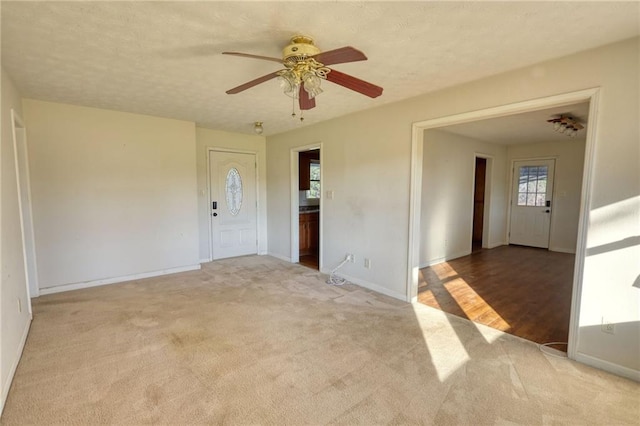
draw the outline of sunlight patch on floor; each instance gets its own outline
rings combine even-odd
[[[485,301],[463,278],[458,278],[442,284],[444,287],[464,312],[467,317],[473,321],[480,320],[485,316],[494,318],[489,325],[492,327],[504,331],[510,330],[510,325],[492,308],[490,304]],[[455,294],[457,293],[449,291],[449,287],[458,288],[464,287],[464,297]],[[474,301],[471,307],[465,307],[465,301],[470,299]],[[474,311],[481,311],[485,312],[479,316]]]
[[[434,328],[434,324],[426,321],[426,316],[420,314],[419,310],[428,309],[428,307],[418,304],[414,304],[413,307],[415,316],[420,326],[424,341],[428,349],[431,356],[431,361],[435,368],[440,383],[445,381],[460,368],[464,366],[470,359],[465,347],[459,338],[451,338],[457,335],[456,331],[448,321],[445,325],[438,328]],[[444,312],[439,313],[446,317]]]

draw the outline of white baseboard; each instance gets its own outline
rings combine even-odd
[[[430,260],[430,261],[420,263],[419,266],[420,269],[438,264],[465,256],[470,255],[472,251],[466,250],[463,252],[455,253],[451,255],[446,256]],[[406,300],[406,295],[405,298]]]
[[[268,255],[281,260],[291,263],[291,258],[289,257],[273,253],[268,253],[270,252],[266,253]]]
[[[9,391],[16,371],[24,349],[32,320],[29,318],[27,322],[17,349],[15,358],[11,364],[10,368],[9,373],[5,382],[2,386],[2,391],[0,403],[0,415],[2,414]]]
[[[549,247],[549,251],[564,253],[575,254],[575,249],[558,247]]]
[[[486,248],[488,249],[492,249],[500,246],[507,245],[509,244],[506,242],[489,242]]]
[[[613,374],[633,380],[640,383],[640,371],[631,369],[627,367],[622,366],[581,353],[577,352],[575,358],[575,360],[584,364],[609,372]]]
[[[40,295],[44,295],[75,290],[111,284],[134,280],[172,274],[182,272],[197,270],[201,269],[200,264],[196,264],[156,271],[117,277],[90,281],[63,285],[53,287],[43,288],[40,289]]]
[[[352,283],[357,285],[368,289],[406,302],[407,298],[406,294],[393,291],[386,288],[370,282],[357,278],[348,275],[337,273],[337,275]],[[330,274],[331,270],[321,270],[320,272],[326,274]]]
[[[200,264],[205,263],[211,262],[213,260],[211,259],[200,259],[199,262]]]

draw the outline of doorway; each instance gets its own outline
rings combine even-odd
[[[322,270],[322,225],[323,211],[322,181],[324,165],[323,161],[322,144],[317,144],[293,148],[290,155],[291,167],[291,261],[316,270]]]
[[[581,104],[585,104],[589,123],[585,134],[580,188],[575,199],[578,204],[575,244],[571,291],[568,345],[568,357],[575,358],[581,290],[584,258],[586,254],[586,215],[590,190],[590,179],[593,161],[593,147],[595,143],[595,116],[597,108],[599,89],[590,89],[581,91],[518,103],[415,123],[413,128],[410,205],[408,258],[407,273],[407,301],[417,301],[418,285],[420,278],[420,241],[422,194],[423,177],[422,172],[424,151],[425,129],[440,129],[457,124],[470,123],[527,113]],[[508,192],[500,197],[510,198]],[[519,134],[526,135],[526,131]]]
[[[513,166],[510,223],[509,234],[509,244],[513,244],[548,249],[549,245],[555,164],[555,159],[540,159],[538,160],[516,161]]]
[[[484,220],[486,185],[487,160],[488,159],[476,156],[475,161],[474,186],[473,216],[472,235],[472,252],[476,252],[483,247],[483,242]]]
[[[30,315],[32,311],[30,298],[39,296],[39,287],[37,273],[35,242],[31,197],[31,190],[29,174],[29,167],[26,132],[23,120],[14,110],[11,110],[12,122],[12,131],[18,195],[18,202],[23,248],[23,254],[26,279],[27,283],[28,307]]]
[[[211,234],[210,239],[212,260],[248,255],[257,253],[258,244],[257,237],[257,165],[255,153],[209,150],[209,193],[210,223]]]

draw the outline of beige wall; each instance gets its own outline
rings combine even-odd
[[[259,204],[258,215],[258,252],[264,255],[267,251],[267,220],[266,165],[266,145],[264,136],[239,134],[201,128],[196,128],[197,152],[197,168],[199,235],[199,254],[201,261],[207,261],[211,259],[209,240],[209,232],[210,210],[208,204],[208,184],[207,180],[208,148],[214,148],[228,150],[237,150],[256,153],[258,164],[258,200]]]
[[[267,138],[269,251],[287,258],[290,252],[289,152],[292,147],[322,142],[324,151],[324,190],[335,190],[335,199],[324,201],[323,254],[327,268],[334,266],[350,251],[359,259],[372,257],[372,269],[365,269],[361,262],[346,265],[345,272],[360,282],[400,298],[406,294],[410,171],[412,123],[426,120],[595,87],[601,88],[597,117],[597,130],[589,210],[591,214],[586,245],[592,250],[585,260],[582,290],[577,301],[580,313],[577,356],[584,361],[627,374],[640,374],[640,306],[637,287],[632,285],[640,274],[640,247],[627,238],[640,235],[640,187],[638,107],[639,43],[638,38],[551,61],[325,122]],[[602,333],[599,326],[604,316],[622,325],[614,335]]]
[[[549,249],[555,251],[575,253],[577,238],[585,147],[585,140],[566,139],[568,140],[561,142],[530,144],[518,144],[508,146],[507,153],[509,164],[520,159],[527,159],[543,157],[551,157],[555,159],[554,191],[550,230]]]
[[[506,215],[507,167],[507,146],[488,143],[438,130],[427,130],[424,135],[420,245],[420,266],[426,266],[469,254],[471,250],[473,211],[474,168],[476,155],[490,158],[487,164],[487,189],[488,215],[485,219],[485,227],[488,232],[485,246],[492,247],[505,244]]]
[[[189,122],[76,106],[31,100],[23,101],[28,136],[34,223],[40,289],[164,271],[198,264],[198,226],[196,180],[195,124]]]
[[[0,197],[0,265],[0,390],[1,394],[0,413],[4,404],[11,382],[12,374],[19,360],[21,348],[31,319],[28,311],[27,288],[25,272],[18,196],[12,131],[11,108],[22,116],[21,97],[6,72],[1,69],[1,105],[2,125],[0,155],[0,172],[1,176]],[[22,312],[18,308],[18,300],[22,307]]]

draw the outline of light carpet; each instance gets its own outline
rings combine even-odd
[[[40,297],[34,301],[34,318],[28,340],[1,420],[2,424],[278,424],[440,424],[444,425],[517,424],[636,424],[640,423],[640,384],[571,361],[542,354],[535,344],[419,304],[407,304],[353,285],[334,287],[325,284],[326,275],[266,256],[249,256],[204,264],[202,270]]]

